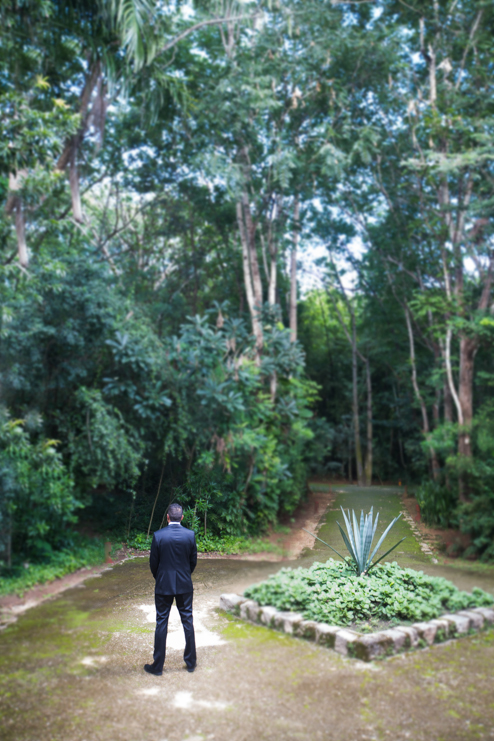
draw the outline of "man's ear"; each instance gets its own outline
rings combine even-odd
[[[181,520],[182,521],[184,516],[185,515],[182,515]]]

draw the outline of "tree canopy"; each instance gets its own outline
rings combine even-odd
[[[493,7],[487,0],[335,2],[331,0],[202,0],[172,3],[155,0],[3,0],[0,19],[5,31],[0,48],[0,481],[0,558],[8,565],[22,557],[40,558],[59,546],[66,530],[95,511],[125,530],[159,528],[167,504],[176,496],[184,504],[191,524],[211,508],[210,526],[216,534],[259,533],[295,508],[305,495],[307,475],[344,477],[359,484],[399,480],[417,485],[422,512],[432,522],[460,527],[472,535],[471,555],[494,558],[492,389],[493,174]]]

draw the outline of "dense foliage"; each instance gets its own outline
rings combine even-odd
[[[7,0],[0,4],[4,40],[0,48],[0,461],[0,560],[10,568],[27,558],[47,558],[64,545],[75,523],[120,538],[137,532],[144,537],[161,525],[168,502],[178,498],[186,509],[186,520],[207,542],[258,534],[305,497],[307,473],[343,476],[360,484],[392,480],[419,483],[419,502],[427,521],[461,528],[472,537],[467,556],[493,559],[492,379],[493,177],[492,5],[482,0],[406,4],[392,0],[356,4],[323,0],[160,2],[153,0]]]
[[[347,564],[330,559],[324,564],[315,562],[309,569],[283,569],[263,582],[249,587],[243,594],[263,605],[271,605],[279,609],[303,613],[305,618],[337,625],[346,625],[364,623],[370,620],[417,621],[433,619],[447,612],[453,612],[475,606],[488,606],[494,604],[494,597],[476,587],[471,594],[459,590],[448,580],[438,577],[432,577],[408,568],[403,569],[395,563],[380,565],[368,576],[357,576]]]
[[[28,590],[38,585],[58,579],[79,569],[90,568],[103,562],[105,555],[103,540],[72,535],[69,541],[65,537],[64,548],[52,553],[49,558],[26,561],[17,564],[2,575],[0,583],[0,597],[14,593],[21,596]]]

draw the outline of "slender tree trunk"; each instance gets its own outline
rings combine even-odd
[[[295,197],[294,212],[293,244],[291,254],[290,277],[290,309],[289,316],[291,336],[291,341],[294,342],[297,340],[297,253],[299,237],[299,227],[300,207],[298,195]]]
[[[277,265],[278,249],[276,233],[276,223],[280,216],[282,200],[281,197],[276,197],[273,209],[267,222],[268,230],[269,268],[266,269],[268,280],[268,301],[271,306],[277,304]]]
[[[155,498],[149,523],[147,535],[149,537],[155,510],[156,505],[158,500],[161,488],[164,472],[165,466],[165,462],[163,462],[163,464],[157,493]]]
[[[268,272],[268,301],[271,306],[276,305],[277,283],[277,248],[275,243],[271,234],[270,234],[268,242],[269,252],[270,258]]]
[[[422,416],[422,430],[426,441],[429,437],[430,433],[429,421],[426,404],[423,398],[418,385],[415,354],[414,339],[412,324],[409,309],[405,305],[405,316],[409,338],[410,352],[410,358],[412,373],[412,383],[416,397],[420,407]],[[439,477],[439,465],[435,449],[429,445],[429,452],[433,479],[437,481]]]
[[[443,390],[443,395],[444,403],[443,401],[444,415],[444,422],[453,423],[453,400],[450,389],[449,384],[446,379]]]
[[[69,170],[69,181],[71,193],[73,217],[77,222],[81,223],[84,221],[81,202],[78,169],[76,160],[78,148],[75,145],[71,155]]]
[[[82,210],[80,194],[79,175],[77,164],[77,157],[80,146],[88,129],[91,112],[90,106],[93,93],[98,85],[98,92],[97,97],[101,95],[101,63],[98,59],[91,67],[81,94],[79,111],[81,123],[78,131],[66,141],[64,149],[58,160],[56,167],[60,172],[69,168],[69,181],[71,193],[72,207],[74,219],[80,223],[84,221]]]
[[[352,412],[354,428],[355,448],[355,454],[357,470],[357,481],[359,486],[365,485],[363,467],[361,442],[359,413],[358,394],[358,375],[357,352],[356,329],[354,318],[352,316]]]
[[[260,362],[260,354],[263,344],[263,332],[259,314],[259,309],[256,302],[256,298],[252,276],[251,263],[251,256],[249,246],[249,239],[244,218],[244,211],[242,203],[238,202],[236,207],[237,221],[242,249],[242,258],[245,290],[251,318],[253,332],[256,339],[256,343],[258,354],[258,362]]]
[[[15,224],[18,247],[18,256],[20,265],[24,268],[28,268],[29,260],[25,235],[25,226],[23,208],[21,199],[16,197],[15,212]]]
[[[14,173],[9,173],[9,193],[5,207],[5,212],[7,215],[14,214],[15,226],[18,249],[18,257],[21,267],[27,268],[29,263],[29,258],[27,248],[25,233],[25,221],[22,200],[18,193],[21,187],[23,178],[27,177],[28,171],[25,169],[21,169]]]
[[[462,411],[463,423],[459,431],[458,446],[459,455],[465,459],[465,463],[473,457],[471,436],[473,417],[473,390],[474,368],[474,360],[478,347],[477,341],[471,338],[465,337],[460,338],[460,361],[459,384],[459,399]],[[468,475],[461,475],[460,479],[459,496],[461,501],[468,501]]]
[[[11,569],[12,565],[12,525],[13,519],[11,513],[9,516],[9,523],[7,535],[7,555],[6,560],[8,569]]]
[[[357,472],[357,481],[359,486],[365,485],[360,430],[359,410],[358,397],[358,354],[356,324],[356,319],[354,310],[351,302],[348,298],[337,269],[333,260],[332,262],[333,266],[340,290],[348,310],[351,320],[351,327],[349,331],[337,302],[330,291],[328,294],[333,304],[341,326],[350,345],[352,354],[352,414],[354,427],[355,449],[355,456]]]
[[[352,461],[351,440],[351,430],[349,430],[348,447],[348,479],[350,484],[354,483],[353,482],[352,471]]]
[[[88,125],[90,110],[89,108],[92,96],[101,74],[101,62],[98,60],[92,64],[84,85],[80,98],[80,106],[79,111],[81,122],[78,132],[68,139],[56,165],[57,169],[61,171],[65,170],[70,163],[74,147],[78,147],[82,140],[87,129]]]
[[[365,482],[367,486],[372,486],[373,462],[373,428],[372,405],[372,382],[369,362],[366,358],[366,376],[367,398],[367,443],[365,465]]]
[[[277,374],[275,369],[270,379],[270,394],[271,400],[273,403],[276,399],[277,387]]]

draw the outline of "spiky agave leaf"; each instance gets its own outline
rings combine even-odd
[[[396,517],[395,517],[385,530],[378,542],[371,555],[369,561],[370,559],[371,562],[374,557],[385,538],[388,533],[395,523],[400,519],[401,515],[401,513]]]
[[[348,516],[340,506],[342,512],[347,533],[337,520],[337,524],[346,547],[350,555],[357,575],[366,574],[405,539],[405,537],[388,550],[373,564],[372,560],[392,527],[401,518],[401,513],[388,525],[369,557],[369,555],[378,525],[379,512],[373,522],[373,506],[366,516],[361,509],[360,524],[357,523],[357,519],[354,509],[351,516],[348,509]],[[338,551],[324,541],[303,528],[302,529],[327,546],[344,560],[346,560]]]
[[[337,520],[337,524],[340,530],[341,535],[353,561],[357,574],[359,574],[359,565],[358,561],[357,556],[348,538],[343,529]]]
[[[350,522],[350,512],[348,509],[348,519],[342,507],[340,507],[344,518],[345,524],[350,542],[352,547],[348,550],[355,555],[357,551],[356,548],[352,530]],[[341,525],[340,528],[341,530]]]
[[[361,514],[360,519],[358,535],[359,549],[359,570],[361,571],[365,563],[364,540],[364,535],[366,519],[364,516],[363,510],[361,510]]]
[[[346,546],[354,562],[356,571],[358,575],[365,574],[402,542],[404,538],[383,554],[375,564],[372,564],[372,560],[379,549],[385,538],[393,526],[401,516],[401,513],[388,525],[369,557],[369,555],[377,528],[378,523],[379,513],[376,514],[375,520],[373,523],[373,506],[366,517],[361,510],[360,527],[358,526],[355,511],[352,509],[352,517],[348,509],[348,517],[342,507],[340,507],[344,518],[347,533],[346,534],[338,521],[337,524]]]
[[[321,542],[332,550],[338,555],[342,558],[343,561],[346,561],[345,557],[330,545],[309,531],[304,528],[302,528],[302,529],[313,537]]]
[[[356,547],[357,556],[360,562],[361,561],[360,542],[360,534],[358,525],[356,515],[354,510],[352,510],[352,517],[353,521],[354,535]]]
[[[369,552],[372,544],[373,536],[373,507],[371,507],[370,513],[367,515],[365,523],[364,531],[364,535],[363,560],[366,565],[367,564]]]
[[[381,556],[375,563],[371,563],[371,565],[366,569],[366,573],[367,573],[375,566],[386,556],[396,548],[402,542],[406,539],[406,536],[405,536]]]

